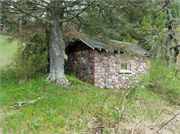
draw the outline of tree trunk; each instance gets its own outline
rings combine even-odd
[[[166,43],[165,55],[165,58],[167,62],[167,67],[170,68],[171,68],[170,59],[170,49],[171,39],[168,35]]]
[[[167,67],[170,68],[171,68],[170,59],[170,49],[171,41],[173,38],[172,30],[173,30],[172,18],[171,13],[170,4],[170,0],[165,0],[165,2],[167,9],[166,8],[167,15],[167,19],[169,23],[168,28],[169,35],[168,35],[166,43],[165,58],[167,62]]]
[[[62,23],[59,23],[59,20],[61,20],[63,16],[63,12],[58,6],[60,1],[51,1],[51,4],[53,8],[53,10],[51,14],[51,22],[52,20],[50,35],[50,71],[49,75],[46,79],[47,81],[55,83],[61,86],[67,86],[69,83],[66,77],[65,78],[64,69],[64,62],[65,50],[65,46],[63,38],[62,27]]]
[[[174,62],[177,63],[179,53],[180,49],[180,45],[178,45],[178,43],[177,39],[174,39],[175,44],[174,51]]]

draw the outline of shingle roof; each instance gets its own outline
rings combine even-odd
[[[118,45],[125,45],[127,46],[122,48],[122,50],[125,52],[135,53],[134,52],[136,53],[145,54],[149,56],[152,55],[156,55],[148,51],[147,50],[140,47],[139,46],[132,43],[123,42],[121,41],[112,40],[110,41]]]
[[[90,47],[91,49],[95,49],[104,50],[122,52],[127,53],[125,52],[133,53],[144,54],[149,56],[152,55],[156,55],[140,47],[139,46],[132,43],[125,42],[114,40],[112,40],[108,41],[108,42],[101,39],[91,39],[87,38],[85,39],[78,39],[81,41],[86,45]],[[67,47],[66,48],[70,45],[69,44],[65,46]]]

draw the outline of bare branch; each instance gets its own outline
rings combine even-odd
[[[172,118],[163,125],[157,130],[157,133],[165,126],[171,121],[179,115],[180,115],[180,113],[177,114]]]

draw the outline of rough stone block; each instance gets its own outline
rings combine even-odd
[[[97,79],[98,77],[98,75],[95,75],[94,74],[93,79]]]
[[[108,78],[104,78],[104,83],[107,84],[108,84]]]
[[[91,66],[98,66],[98,63],[92,63]]]
[[[112,83],[112,79],[109,78],[108,81],[109,85],[110,84]]]
[[[104,60],[101,62],[106,65],[108,63],[106,62],[108,61]]]
[[[114,86],[116,89],[119,89],[119,84],[118,84]]]
[[[109,72],[110,70],[111,69],[107,68],[106,67],[105,72]]]
[[[100,84],[103,82],[100,80],[96,81]]]
[[[92,83],[93,82],[95,84],[99,83],[98,82],[98,80],[97,79],[93,79]]]
[[[98,66],[101,67],[104,65],[102,63],[98,63]]]
[[[110,63],[112,62],[108,63],[108,67],[112,67],[112,63]]]

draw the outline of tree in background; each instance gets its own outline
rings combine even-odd
[[[158,57],[158,59],[161,55],[163,53],[167,62],[167,66],[170,67],[170,58],[173,58],[175,63],[177,62],[177,58],[180,48],[179,50],[178,40],[179,40],[177,35],[179,30],[180,22],[179,17],[180,19],[180,11],[179,4],[180,6],[180,1],[174,1],[166,0],[164,1],[160,1],[162,2],[157,5],[156,5],[152,14],[150,15],[152,16],[145,16],[141,24],[141,28],[140,32],[142,36],[144,39],[144,43],[141,43],[141,45],[143,45],[149,50],[151,50],[155,52]],[[173,49],[174,49],[174,55],[169,51]]]
[[[149,1],[101,1],[96,3],[96,5],[92,6],[87,10],[80,16],[78,17],[77,21],[81,26],[80,31],[81,31],[88,34],[93,36],[98,35],[102,35],[107,38],[129,42],[136,42],[141,40],[142,38],[138,32],[140,30],[141,24],[140,26],[142,19],[143,21],[143,16],[150,14],[151,10],[151,9],[154,5]]]

